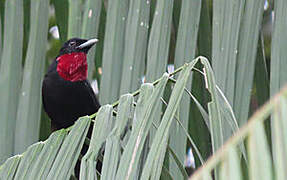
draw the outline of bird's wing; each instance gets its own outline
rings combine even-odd
[[[87,92],[92,100],[93,100],[93,109],[95,109],[95,113],[100,107],[100,104],[96,97],[96,96],[89,82],[87,81],[89,80],[85,80],[84,83],[85,87],[86,85],[86,90],[89,92]]]

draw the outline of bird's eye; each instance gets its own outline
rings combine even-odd
[[[73,46],[77,43],[73,41],[69,43],[69,46]]]

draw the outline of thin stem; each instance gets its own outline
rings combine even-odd
[[[192,71],[193,70],[200,73],[200,74],[204,76],[205,74],[200,70],[194,67],[193,67]]]

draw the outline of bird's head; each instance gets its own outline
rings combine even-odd
[[[86,54],[87,54],[91,47],[98,42],[98,39],[88,39],[90,40],[77,38],[73,38],[65,42],[60,50],[60,56],[66,54],[73,53],[82,52]]]
[[[77,38],[72,38],[63,44],[62,49],[61,47],[59,55],[56,59],[57,63],[57,71],[60,76],[65,80],[74,82],[77,81],[81,81],[87,79],[87,56],[86,56],[91,47],[99,40],[95,39],[89,39],[89,40]]]

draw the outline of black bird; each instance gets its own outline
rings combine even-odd
[[[80,117],[86,115],[90,115],[98,111],[100,105],[87,78],[87,54],[90,49],[98,40],[94,39],[87,40],[85,39],[73,38],[64,43],[64,44],[60,50],[59,54],[49,68],[44,78],[42,86],[42,97],[44,109],[50,118],[52,131],[71,126]]]
[[[54,61],[49,67],[42,84],[42,97],[44,109],[50,118],[51,120],[51,127],[52,131],[71,126],[80,117],[86,115],[90,115],[98,111],[100,105],[87,78],[87,54],[90,49],[98,40],[94,39],[87,40],[85,39],[73,38],[64,43],[64,44],[60,50],[59,54]],[[78,161],[75,168],[75,173],[76,177],[79,177],[80,167],[80,161]],[[80,153],[83,155],[88,151],[88,146],[84,145]],[[91,125],[87,136],[90,138],[92,131],[92,127]],[[101,172],[101,164],[97,164],[97,169]]]

